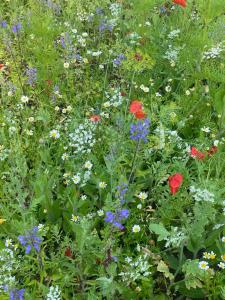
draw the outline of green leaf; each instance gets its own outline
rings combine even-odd
[[[158,240],[159,241],[161,241],[165,239],[169,234],[169,233],[166,229],[163,224],[159,223],[161,224],[151,224],[149,225],[149,229],[155,233],[155,234],[159,235]]]

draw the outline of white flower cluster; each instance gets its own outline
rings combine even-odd
[[[10,152],[10,149],[5,148],[4,145],[0,145],[0,161],[4,161],[8,156]]]
[[[161,125],[154,130],[156,131],[154,131],[157,136],[159,136],[159,146],[158,144],[159,149],[161,149],[165,148],[166,144],[167,143],[168,143],[173,146],[175,146],[179,149],[181,150],[181,154],[185,155],[184,156],[183,158],[185,159],[187,155],[185,154],[188,152],[190,152],[190,147],[178,134],[176,130],[174,130],[172,131],[165,128],[165,130],[162,124],[159,124]],[[173,159],[182,159],[182,157],[173,157]]]
[[[71,177],[71,179],[75,185],[79,184],[81,187],[85,186],[87,182],[88,182],[90,178],[92,173],[91,174],[91,170],[93,166],[93,165],[90,161],[86,161],[84,165],[83,166],[84,171],[81,174],[80,172]]]
[[[217,58],[224,49],[225,48],[221,46],[221,44],[216,45],[218,46],[213,47],[207,51],[206,50],[203,54],[203,59],[212,59]]]
[[[113,107],[117,107],[121,105],[123,103],[124,97],[122,96],[119,88],[117,88],[113,90],[112,94],[111,94],[107,92],[106,91],[105,95],[107,99],[107,100],[103,105],[104,108],[107,108],[113,106]]]
[[[47,295],[47,300],[60,300],[61,298],[61,291],[60,291],[58,286],[51,286]]]
[[[169,45],[169,49],[166,52],[164,56],[164,58],[166,58],[172,65],[178,61],[178,56],[181,49],[181,47],[174,47],[171,45]]]
[[[121,4],[117,3],[112,3],[109,8],[113,17],[117,17],[121,14],[122,8]]]
[[[179,232],[179,228],[177,227],[171,227],[171,230],[169,235],[164,239],[166,242],[165,247],[167,248],[172,246],[173,247],[179,247],[180,245],[187,237],[185,232],[181,230]]]
[[[138,33],[134,32],[132,34],[131,32],[128,36],[129,42],[131,45],[140,45],[139,39],[140,41],[141,37]]]
[[[119,273],[120,276],[122,276],[122,281],[126,281],[128,285],[131,282],[133,282],[141,278],[149,276],[151,273],[149,270],[151,266],[148,262],[147,259],[147,254],[139,256],[136,260],[134,260],[130,257],[125,258],[125,260],[127,264],[125,267],[126,270],[123,272]]]
[[[85,120],[85,122],[84,123],[79,125],[77,129],[75,129],[75,132],[70,134],[69,135],[70,139],[71,139],[70,145],[72,148],[76,148],[74,150],[74,153],[90,153],[92,149],[96,142],[95,135],[96,125],[95,123],[90,121],[91,120]]]
[[[169,39],[173,39],[179,36],[180,32],[180,30],[178,29],[176,30],[174,30],[169,33],[168,36]]]
[[[194,200],[199,202],[204,201],[214,203],[214,197],[215,197],[213,193],[210,192],[206,189],[195,188],[194,186],[190,186],[190,191],[193,195]]]
[[[92,56],[93,57],[99,57],[102,53],[102,51],[98,50],[99,51],[95,51],[87,50],[87,54]]]
[[[0,272],[0,289],[3,289],[4,287],[13,286],[16,280],[14,275],[10,274],[14,272],[16,267],[15,265],[16,261],[14,258],[14,254],[12,250],[10,249],[2,249],[0,252],[0,267],[1,265]]]

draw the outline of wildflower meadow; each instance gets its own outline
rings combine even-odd
[[[225,299],[225,7],[225,0],[0,0],[0,300],[158,300]]]

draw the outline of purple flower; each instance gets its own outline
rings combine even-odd
[[[124,197],[128,189],[128,185],[124,183],[123,183],[119,186],[117,186],[117,188],[118,198],[120,199],[120,203],[123,204],[125,201]]]
[[[13,33],[16,33],[14,34],[19,33],[19,31],[20,31],[22,27],[20,22],[12,26],[12,29]]]
[[[129,211],[126,209],[122,209],[122,210],[118,212],[118,220],[120,220],[127,219],[129,215]]]
[[[38,253],[40,250],[40,244],[42,240],[37,235],[38,228],[36,225],[34,228],[26,232],[26,235],[22,236],[22,235],[18,237],[18,239],[20,242],[22,246],[26,246],[26,250],[25,253],[28,254],[29,254],[32,248],[33,247]]]
[[[123,210],[118,210],[114,213],[113,213],[110,211],[106,212],[106,215],[105,222],[113,224],[113,225],[121,230],[125,229],[123,228],[125,227],[121,224],[121,220],[122,221],[128,218],[129,214],[129,211],[126,209],[121,209]]]
[[[146,143],[147,141],[147,136],[149,132],[150,122],[150,121],[147,117],[146,119],[138,121],[136,124],[131,124],[130,129],[130,139],[133,140],[137,141],[142,140]]]
[[[3,21],[1,21],[0,25],[1,23],[1,27],[6,28],[7,27],[7,23],[4,19]]]
[[[27,68],[26,71],[26,75],[28,78],[27,82],[29,85],[33,85],[37,79],[37,69],[35,68]]]
[[[97,7],[96,9],[96,13],[97,15],[101,15],[105,13],[104,12],[102,8]]]
[[[98,28],[100,32],[102,32],[106,30],[110,31],[111,33],[113,29],[113,25],[109,24],[107,24],[104,20],[99,26]]]
[[[115,216],[114,215],[112,212],[108,211],[107,213],[106,211],[106,215],[105,222],[107,222],[112,223],[114,219]]]
[[[117,66],[121,64],[123,60],[126,60],[126,56],[124,54],[120,54],[114,59],[113,60],[113,64]]]
[[[10,296],[10,300],[22,300],[24,299],[24,295],[25,289],[16,290],[18,289],[13,289],[12,291],[11,289],[9,296]]]

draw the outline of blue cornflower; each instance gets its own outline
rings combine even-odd
[[[138,121],[136,124],[131,124],[130,129],[130,139],[133,140],[138,141],[143,140],[146,144],[147,140],[147,136],[149,132],[150,122],[150,121],[147,117],[146,119]]]
[[[1,23],[1,27],[6,28],[7,27],[7,23],[4,19],[3,21],[1,21],[0,25]]]
[[[24,295],[25,289],[16,290],[18,289],[13,289],[12,291],[11,289],[9,296],[10,296],[10,300],[22,300],[24,299]]]
[[[34,228],[26,232],[26,235],[22,236],[22,235],[18,237],[18,239],[20,242],[22,246],[26,246],[26,254],[29,254],[32,248],[33,247],[38,253],[40,250],[40,244],[42,240],[37,235],[38,228],[36,225]]]
[[[126,209],[121,209],[123,210],[118,210],[114,213],[113,213],[110,211],[106,212],[106,215],[105,222],[113,224],[113,225],[123,231],[124,227],[121,223],[123,220],[127,219],[129,215],[129,211]]]
[[[12,30],[14,34],[15,32],[15,34],[19,32],[20,31],[22,27],[20,22],[12,26]]]
[[[26,71],[26,75],[28,78],[27,82],[29,85],[33,85],[34,83],[37,79],[37,69],[35,68],[27,68]]]

